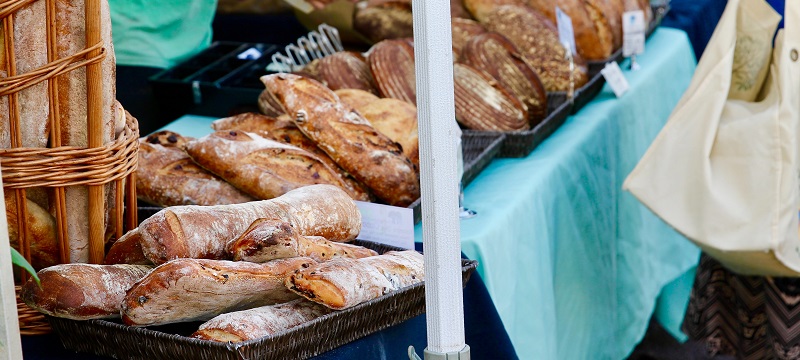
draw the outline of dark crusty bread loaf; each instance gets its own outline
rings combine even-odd
[[[523,131],[529,129],[528,114],[524,104],[519,100],[507,89],[503,85],[499,84],[487,74],[465,64],[457,63],[454,66],[455,108],[456,120],[469,129],[487,131]]]
[[[119,317],[121,304],[127,290],[152,270],[152,266],[134,265],[125,265],[62,264],[46,268],[38,272],[38,276],[41,282],[41,287],[31,278],[24,284],[20,297],[25,303],[37,310],[48,315],[78,320]]]
[[[462,58],[462,62],[488,74],[516,96],[525,105],[528,112],[530,124],[532,128],[547,116],[547,97],[546,92],[536,72],[526,61],[513,44],[500,34],[492,32],[487,32],[474,37],[466,44]]]
[[[192,337],[204,340],[223,342],[241,342],[273,335],[292,328],[332,312],[327,307],[302,299],[297,299],[286,303],[266,306],[223,314],[216,317],[202,324],[197,331],[193,333]]]
[[[132,287],[121,302],[121,312],[123,321],[128,325],[141,326],[158,325],[179,322],[208,320],[223,313],[290,301],[297,297],[283,286],[284,279],[292,272],[303,267],[309,267],[317,262],[309,258],[294,258],[271,261],[263,264],[201,259],[175,259],[156,268]]]
[[[402,149],[396,143],[377,131],[357,112],[349,109],[340,103],[335,93],[318,82],[292,74],[274,74],[260,78],[282,103],[289,113],[302,115],[295,119],[297,126],[337,163],[360,182],[370,188],[374,195],[391,205],[407,206],[420,197],[419,176],[413,163],[402,153]]]
[[[348,51],[341,51],[325,57],[320,60],[318,80],[327,86],[332,90],[345,89],[358,89],[367,91],[376,94],[378,93],[375,83],[365,58],[359,53]]]
[[[413,16],[411,8],[411,3],[408,1],[383,1],[374,3],[366,2],[361,2],[357,4],[353,15],[353,28],[374,43],[387,39],[393,39],[404,38],[413,36]]]
[[[192,205],[217,205],[239,203],[255,200],[254,198],[241,191],[222,179],[205,170],[198,165],[182,150],[176,147],[166,147],[156,144],[140,141],[139,150],[139,159],[136,180],[137,195],[140,199],[149,203],[161,206]]]
[[[337,187],[328,185],[312,185],[293,190],[275,199],[238,204],[209,206],[177,206],[164,209],[142,222],[139,227],[143,252],[148,259],[155,264],[162,264],[167,261],[178,258],[197,258],[228,259],[226,245],[247,229],[252,222],[260,218],[278,219],[289,222],[300,234],[312,236],[321,236],[333,241],[349,241],[356,238],[361,229],[361,218],[359,210],[347,193]]]
[[[305,268],[292,274],[286,280],[286,286],[295,292],[309,300],[337,310],[345,309],[373,299],[408,286],[424,281],[424,265],[422,254],[411,250],[398,252],[394,251],[388,252],[382,255],[357,259],[339,258]]]
[[[304,236],[293,229],[289,223],[280,220],[264,219],[257,219],[239,237],[228,244],[228,249],[234,261],[264,262],[277,259],[305,256],[320,262],[329,260],[338,257],[358,258],[377,255],[375,251],[359,246],[329,241],[322,237],[316,236]]]
[[[412,46],[408,41],[402,40],[386,40],[378,43],[373,46],[368,53],[368,60],[371,72],[382,97],[394,98],[412,103],[416,105],[416,90],[415,75],[414,50]]]
[[[587,70],[585,60],[578,55],[573,56],[574,66],[572,73],[570,71],[570,64],[566,57],[566,51],[560,43],[556,27],[550,20],[530,8],[518,6],[505,5],[497,8],[487,15],[484,25],[487,29],[501,34],[511,41],[536,71],[545,88],[548,92],[563,91],[569,91],[571,81],[575,90],[584,85],[588,80]]]
[[[103,262],[108,265],[119,264],[152,265],[152,263],[144,255],[141,245],[141,235],[137,227],[131,230],[115,241],[109,249]]]

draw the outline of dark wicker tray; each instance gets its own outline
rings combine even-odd
[[[48,318],[55,332],[67,349],[120,359],[171,359],[273,359],[277,360],[302,359],[318,355],[355,340],[400,323],[425,312],[425,296],[424,283],[420,283],[345,310],[332,313],[276,335],[239,343],[222,343],[196,339],[188,337],[202,323],[198,322],[165,325],[157,327],[141,328],[127,326],[117,321],[98,320],[80,321],[52,317]],[[477,261],[462,259],[462,285],[466,284],[477,265]],[[371,248],[381,253],[399,248],[365,241],[357,241],[353,243]]]

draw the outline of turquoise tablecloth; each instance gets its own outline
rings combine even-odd
[[[631,89],[623,98],[616,99],[608,87],[590,104],[568,120],[561,128],[525,159],[496,159],[465,189],[465,204],[480,214],[475,218],[461,221],[462,251],[480,262],[478,270],[483,278],[521,359],[624,359],[643,336],[650,317],[654,312],[669,331],[678,336],[699,252],[695,247],[672,230],[621,189],[621,184],[662,126],[688,84],[695,67],[695,59],[686,34],[678,30],[660,29],[648,40],[646,53],[638,59],[643,69],[626,73]],[[203,136],[210,131],[210,118],[187,116],[166,127],[187,136]],[[422,231],[420,225],[416,229],[417,241],[421,241]]]

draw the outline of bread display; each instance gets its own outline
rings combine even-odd
[[[415,251],[408,250],[399,252],[394,251],[388,252],[382,255],[358,259],[340,258],[335,259],[299,270],[286,279],[286,286],[306,299],[326,306],[332,309],[342,310],[376,298],[404,287],[424,281],[423,255]]]
[[[237,204],[209,206],[174,206],[160,211],[142,222],[139,227],[143,252],[150,261],[158,265],[177,258],[196,258],[227,259],[226,245],[246,230],[252,222],[260,218],[279,219],[290,223],[299,234],[310,236],[321,236],[332,241],[349,241],[355,239],[361,229],[361,218],[358,209],[350,197],[342,190],[334,186],[326,185],[313,185],[293,190],[276,199]]]
[[[466,44],[462,58],[462,62],[488,74],[506,89],[510,90],[526,107],[530,126],[533,127],[545,118],[547,114],[547,94],[536,72],[528,63],[511,42],[498,33],[490,32],[476,35]]]
[[[157,144],[152,144],[146,141],[140,141],[139,150],[139,162],[137,171],[136,184],[138,198],[149,203],[161,206],[190,205],[207,205],[240,203],[254,200],[252,197],[197,165],[184,151],[176,147],[167,147]],[[166,136],[162,140],[175,139],[177,147],[178,140],[174,137]],[[152,141],[159,141],[156,137]]]
[[[108,265],[119,264],[152,265],[152,261],[151,263],[144,254],[141,245],[141,235],[137,227],[131,230],[115,241],[109,249],[103,262]]]
[[[413,163],[402,152],[400,146],[375,130],[358,112],[348,109],[340,103],[334,92],[313,80],[292,74],[273,74],[261,78],[269,90],[273,92],[289,113],[299,115],[294,121],[300,129],[345,170],[370,189],[376,197],[391,205],[407,206],[420,197],[419,176]]]
[[[41,287],[31,278],[24,284],[20,297],[27,305],[43,313],[53,316],[79,320],[120,317],[120,305],[128,289],[152,270],[152,266],[131,265],[63,264],[46,268],[38,272],[38,276],[41,282]]]
[[[413,36],[413,16],[410,1],[397,0],[395,1],[362,1],[357,4],[353,17],[353,29],[365,36],[371,41],[375,43],[388,39],[393,39],[404,38]]]
[[[355,109],[367,119],[376,130],[401,145],[403,154],[409,158],[414,165],[419,166],[419,147],[417,113],[417,108],[412,104],[401,100],[389,98],[377,100]]]
[[[192,337],[204,340],[235,343],[273,335],[292,328],[332,312],[327,307],[302,299],[298,299],[286,303],[261,307],[223,314],[216,317],[202,324],[197,331],[193,333]]]
[[[571,19],[575,41],[576,48],[581,57],[588,60],[602,60],[608,58],[613,52],[613,34],[605,15],[601,12],[593,11],[594,17],[590,16],[586,0],[527,0],[527,5],[548,17],[551,22],[556,23],[555,7],[557,6]],[[593,8],[593,10],[609,10],[605,7],[601,9]],[[597,4],[605,0],[594,2]],[[611,16],[616,14],[607,14]]]
[[[297,298],[295,294],[287,290],[283,283],[287,275],[297,269],[312,266],[315,262],[308,258],[293,258],[272,261],[264,264],[201,259],[176,259],[159,266],[130,288],[121,303],[121,311],[122,319],[126,324],[136,326],[147,326],[189,321],[208,320],[222,313],[281,303]]]
[[[514,44],[528,62],[536,71],[546,90],[550,92],[575,90],[584,85],[589,80],[585,61],[578,54],[573,57],[573,72],[570,71],[570,63],[566,57],[566,52],[560,42],[555,25],[542,15],[527,7],[505,5],[497,8],[486,16],[484,26],[489,30],[501,34]]]
[[[393,98],[409,102],[416,105],[416,86],[415,79],[414,50],[412,46],[409,42],[402,40],[385,40],[373,46],[369,51],[368,60],[371,72],[381,95],[385,97]]]
[[[353,109],[358,109],[370,103],[381,98],[371,93],[362,90],[354,89],[341,89],[333,91],[339,98],[340,102],[344,105],[349,107]]]
[[[469,129],[488,131],[524,131],[530,128],[527,111],[524,106],[510,91],[499,85],[488,75],[468,65],[462,64],[454,64],[455,110],[456,120]]]
[[[25,217],[30,236],[29,240],[30,244],[31,264],[35,269],[40,269],[60,263],[59,253],[60,254],[56,228],[57,226],[54,217],[49,213],[31,200],[26,199],[27,213]],[[16,205],[16,197],[13,192],[8,191],[5,195],[6,220],[7,219],[9,241],[11,246],[16,249],[20,250],[20,231],[17,219],[18,209]]]
[[[319,69],[319,75],[318,79],[332,90],[345,89],[358,89],[377,94],[377,90],[368,65],[364,57],[359,53],[347,51],[342,51],[325,57],[320,60]]]
[[[526,0],[463,0],[464,6],[469,12],[473,18],[482,23],[486,22],[489,14],[494,11],[499,7],[505,5],[526,6]]]
[[[375,251],[359,246],[329,241],[322,237],[314,236],[304,236],[297,233],[288,222],[270,219],[257,219],[239,237],[228,244],[228,250],[234,261],[246,261],[259,263],[277,259],[296,257],[309,257],[320,262],[339,257],[345,257],[358,258],[377,255]]]
[[[477,22],[472,20],[466,19],[453,18],[451,23],[452,31],[452,41],[454,53],[455,55],[453,61],[458,61],[462,53],[462,49],[464,48],[468,41],[479,34],[486,32],[485,28]]]

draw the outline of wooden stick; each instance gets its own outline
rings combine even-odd
[[[88,65],[86,69],[87,93],[87,130],[89,147],[99,147],[103,145],[102,72],[101,62]],[[89,263],[102,263],[104,256],[104,237],[105,229],[99,225],[104,224],[104,186],[100,185],[89,186],[88,192],[89,198]],[[85,0],[85,27],[87,47],[102,41],[100,21],[101,15],[100,0]],[[90,52],[89,57],[98,56],[103,49]]]

